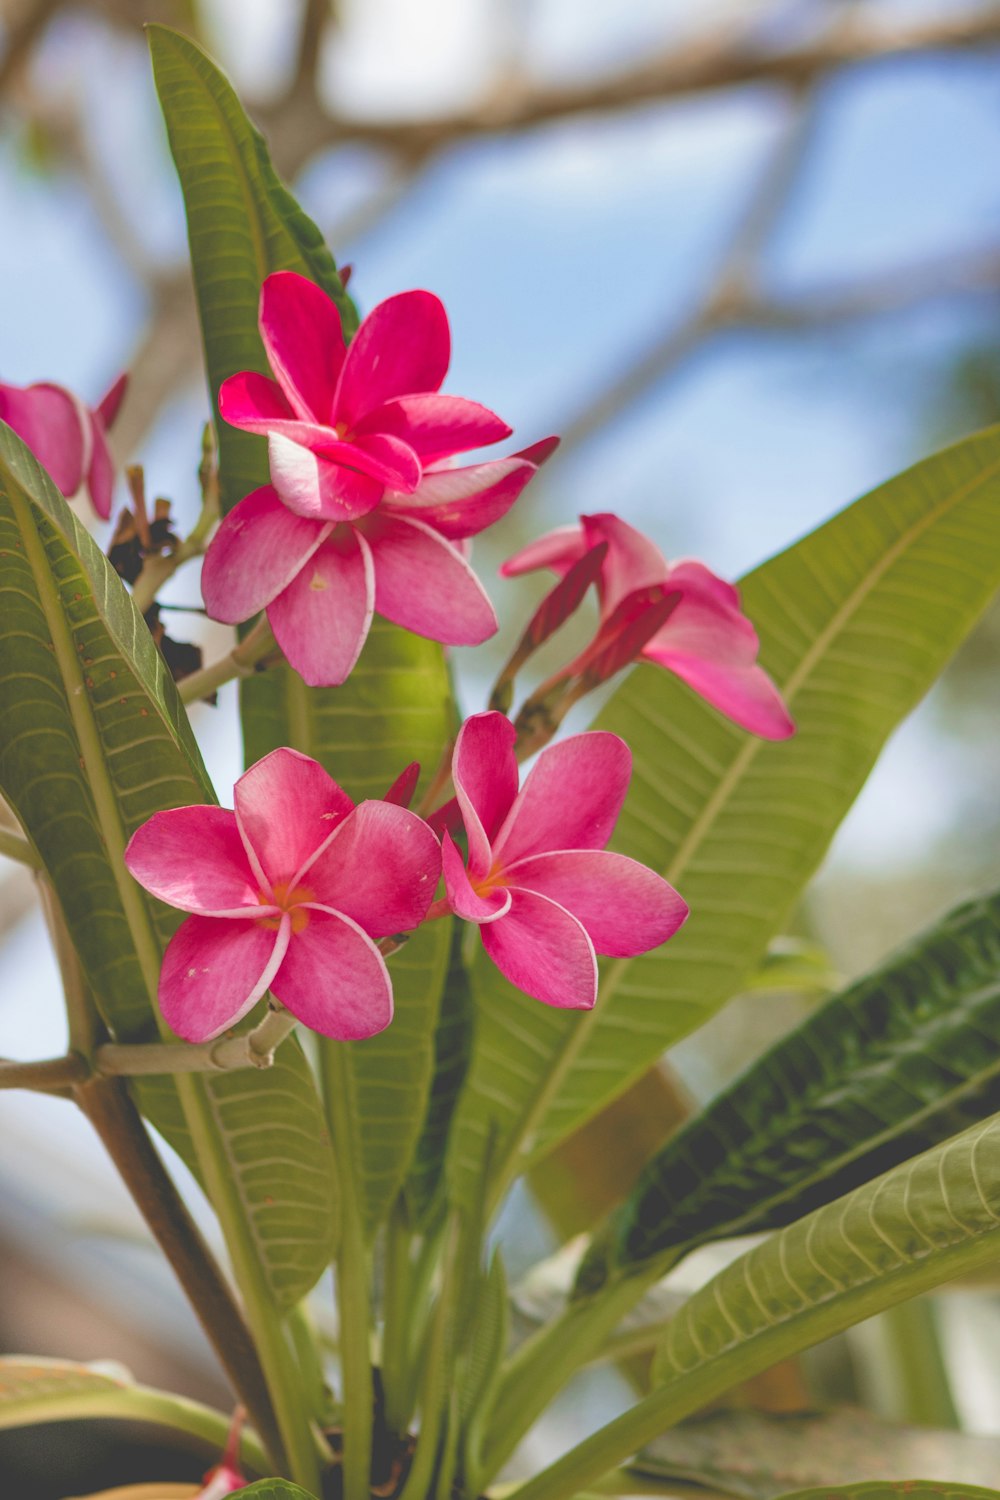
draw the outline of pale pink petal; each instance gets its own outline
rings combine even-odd
[[[608,615],[623,598],[634,592],[667,581],[668,564],[660,551],[647,537],[611,512],[580,517],[589,546],[605,539],[609,544],[609,551],[602,574],[602,614]]]
[[[70,393],[55,385],[41,384],[24,389],[0,384],[0,418],[9,425],[28,447],[64,496],[72,497],[82,482],[86,435],[83,429],[80,405]]]
[[[319,445],[325,451],[321,453],[272,429],[268,444],[271,480],[282,502],[295,513],[309,519],[346,521],[367,513],[379,503],[385,488],[384,479],[360,472],[362,466],[366,469],[381,468],[351,444],[330,439]]]
[[[413,518],[379,512],[364,531],[372,551],[375,570],[375,608],[388,619],[420,635],[448,644],[465,645],[479,644],[497,631],[497,621],[490,599],[469,564],[452,545],[429,526]]]
[[[778,740],[787,738],[795,732],[795,725],[776,686],[766,672],[756,664],[741,666],[723,662],[715,662],[669,650],[661,651],[651,644],[643,654],[671,670],[714,707],[743,728],[766,739]]]
[[[345,682],[358,658],[370,628],[374,601],[374,579],[371,555],[364,538],[349,527],[338,528],[307,562],[294,579],[268,606],[268,618],[277,640],[289,662],[310,686],[335,686]]]
[[[685,593],[698,595],[711,599],[721,606],[740,610],[740,597],[738,589],[712,572],[704,563],[693,559],[684,559],[670,565],[667,580],[668,585],[673,588],[680,587]]]
[[[492,866],[491,846],[513,805],[518,791],[518,768],[515,753],[516,731],[508,719],[500,712],[492,711],[471,716],[463,724],[457,737],[452,759],[453,779],[468,837],[470,856],[470,872],[475,879],[484,876]]]
[[[590,731],[561,741],[543,751],[528,776],[494,844],[494,858],[506,868],[515,861],[535,854],[564,849],[602,849],[611,836],[627,792],[631,774],[632,756],[627,744],[616,735],[605,731]]]
[[[649,643],[658,654],[678,651],[691,658],[701,658],[709,662],[740,666],[750,665],[755,661],[759,646],[757,634],[750,620],[736,607],[707,592],[697,592],[688,587],[682,589],[680,601],[666,623]]]
[[[502,564],[499,570],[503,577],[519,576],[542,568],[550,568],[562,577],[591,547],[579,526],[565,526],[557,529],[523,548]]]
[[[109,430],[116,420],[126,393],[129,380],[128,372],[123,372],[113,383],[101,398],[95,408],[95,414],[104,426],[105,430]]]
[[[335,304],[317,284],[294,272],[280,271],[266,277],[261,290],[259,327],[271,367],[284,393],[297,415],[304,419],[328,423],[333,409],[333,397],[345,358],[345,350],[339,314]]]
[[[285,1007],[312,1031],[340,1040],[355,1040],[369,1037],[384,1029],[392,1020],[393,1004],[391,981],[384,960],[369,937],[348,916],[319,907],[309,907],[307,925],[294,935],[278,973],[270,986]]]
[[[126,848],[123,860],[132,875],[146,890],[168,904],[188,912],[214,916],[260,916],[258,884],[242,843],[234,812],[214,806],[191,806],[158,812],[136,830]]]
[[[240,372],[229,377],[222,383],[219,393],[219,410],[222,417],[229,425],[255,433],[267,433],[277,425],[288,424],[300,429],[305,424],[301,423],[277,383],[268,377],[254,372]]]
[[[270,603],[301,570],[331,530],[332,524],[309,520],[292,513],[281,502],[272,486],[264,486],[252,492],[235,506],[224,519],[208,549],[202,566],[201,585],[206,608],[212,618],[231,624],[244,622]]]
[[[317,859],[303,871],[303,880],[315,893],[315,900],[352,918],[373,938],[412,930],[423,921],[432,902],[441,869],[441,850],[435,835],[421,818],[401,807],[379,800],[364,801],[339,827]]]
[[[114,468],[110,452],[105,438],[103,425],[93,414],[89,414],[90,438],[90,459],[86,479],[88,492],[97,515],[103,519],[110,518],[114,483]]]
[[[385,495],[385,507],[421,520],[449,539],[463,539],[476,534],[495,523],[507,513],[537,470],[534,465],[520,458],[508,458],[465,467],[427,472],[413,495],[405,496],[390,492]]]
[[[436,393],[403,396],[371,411],[357,426],[357,433],[382,433],[395,435],[409,445],[425,466],[456,454],[500,441],[511,435],[512,429],[490,410],[476,402],[460,397]]]
[[[450,337],[446,312],[440,300],[428,291],[416,290],[398,294],[377,305],[362,323],[350,345],[342,372],[334,409],[334,419],[352,427],[375,408],[404,395],[437,391],[446,375],[450,357]]]
[[[511,906],[504,918],[481,928],[482,941],[489,957],[515,987],[544,1003],[562,1008],[591,1009],[597,997],[597,964],[593,946],[583,926],[565,909],[546,897],[527,890],[511,890]]]
[[[254,763],[235,784],[235,821],[251,859],[255,858],[269,886],[298,884],[300,873],[341,822],[353,811],[354,803],[316,760],[283,746]]]
[[[171,1029],[182,1039],[196,1043],[213,1039],[248,1014],[269,987],[287,949],[290,925],[285,917],[276,930],[256,922],[234,922],[196,915],[187,918],[171,939],[163,958],[158,994],[160,1009]]]
[[[631,956],[649,951],[669,939],[686,919],[689,907],[665,879],[635,860],[610,851],[575,850],[536,855],[505,868],[505,878],[512,887],[523,888],[545,895],[570,912],[585,928],[597,953],[613,956]]]
[[[362,469],[372,477],[380,480],[389,489],[407,494],[412,493],[419,485],[422,473],[421,464],[412,447],[400,438],[382,433],[373,433],[368,435],[358,435],[351,444],[352,448],[363,455],[364,462],[355,460]]]
[[[448,901],[454,913],[465,920],[479,924],[488,924],[504,916],[510,908],[512,898],[505,887],[495,887],[484,894],[478,893],[472,886],[461,854],[450,835],[445,832],[442,845],[442,863]]]

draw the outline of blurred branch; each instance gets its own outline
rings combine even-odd
[[[24,0],[23,4],[16,8],[12,16],[4,14],[6,44],[0,63],[0,98],[22,67],[29,61],[32,50],[44,32],[50,20],[61,7],[63,0]]]
[[[318,100],[318,72],[321,44],[325,27],[331,17],[330,0],[305,0],[302,19],[295,67],[288,93],[288,97],[299,97],[305,94],[313,103]]]

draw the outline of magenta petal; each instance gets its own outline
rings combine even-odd
[[[114,484],[114,467],[102,424],[91,413],[88,417],[90,432],[90,459],[86,479],[88,492],[97,515],[103,519],[110,518]]]
[[[441,852],[437,839],[424,821],[415,814],[388,802],[371,800],[361,803],[350,817],[345,820],[314,863],[305,870],[303,877],[318,902],[350,917],[374,938],[413,930],[423,921],[433,900],[441,868]]]
[[[375,433],[368,435],[358,435],[351,445],[355,452],[362,455],[368,466],[364,468],[364,462],[354,459],[371,477],[380,479],[387,488],[409,494],[415,490],[420,482],[422,471],[420,462],[412,447],[399,438],[381,433]]]
[[[382,800],[405,808],[409,808],[419,780],[421,767],[419,762],[414,761],[409,764],[393,782],[383,796]]]
[[[478,924],[488,924],[504,916],[510,908],[511,902],[510,892],[503,887],[495,887],[485,895],[476,892],[469,879],[461,854],[449,833],[445,832],[442,845],[442,864],[448,900],[454,913],[465,920]]]
[[[268,433],[278,424],[303,425],[276,382],[268,377],[254,372],[240,372],[229,377],[222,383],[219,393],[219,409],[221,417],[230,425],[254,433]]]
[[[528,776],[494,844],[494,858],[506,868],[521,858],[558,849],[602,849],[611,836],[629,786],[632,760],[628,746],[619,736],[603,731],[591,731],[565,739],[543,751]]]
[[[287,953],[270,987],[286,1008],[311,1030],[339,1040],[358,1040],[382,1031],[392,1020],[393,1001],[390,977],[381,954],[360,927],[345,915],[319,907],[310,907],[308,924],[293,936]]]
[[[688,558],[671,564],[666,581],[669,587],[681,589],[686,595],[711,601],[722,608],[740,611],[740,594],[737,588],[714,573],[702,562]]]
[[[475,535],[501,519],[513,505],[528,482],[537,471],[534,465],[518,458],[510,458],[459,468],[438,470],[425,473],[419,486],[410,497],[388,493],[385,499],[387,508],[423,521],[449,539],[459,540]]]
[[[182,1039],[196,1043],[213,1039],[246,1015],[266,992],[285,953],[290,930],[287,918],[276,931],[255,922],[230,922],[195,914],[182,923],[166,948],[160,977],[158,996],[161,1012],[172,1030]]]
[[[440,300],[428,291],[416,290],[398,294],[377,305],[362,323],[349,348],[342,372],[334,409],[334,419],[352,427],[376,407],[402,396],[437,391],[447,372],[450,356],[450,336],[446,312]]]
[[[384,433],[402,439],[416,454],[422,464],[426,466],[456,454],[500,441],[511,435],[512,429],[487,407],[464,398],[436,393],[403,396],[372,411],[358,425],[358,433]]]
[[[214,806],[191,806],[158,812],[137,829],[126,847],[124,861],[131,874],[146,890],[168,904],[185,911],[216,916],[228,915],[239,916],[259,914],[257,883],[241,839],[234,812]]]
[[[499,571],[505,577],[519,576],[542,568],[550,568],[562,577],[591,547],[579,525],[559,528],[521,549],[502,564]]]
[[[756,664],[742,666],[691,657],[680,652],[658,650],[653,643],[643,654],[671,670],[721,713],[748,731],[767,739],[782,740],[795,733],[795,725],[776,686],[766,672]]]
[[[346,521],[366,513],[376,506],[384,493],[386,472],[360,452],[355,445],[331,439],[321,444],[322,453],[273,429],[268,444],[271,479],[280,499],[291,510],[307,519]],[[374,477],[360,469],[378,469],[382,477]],[[395,470],[389,477],[396,479]]]
[[[271,886],[299,880],[299,873],[338,826],[353,810],[355,804],[317,761],[292,749],[282,746],[258,761],[235,783],[235,820],[252,860],[255,856],[265,878]]]
[[[331,524],[306,519],[292,513],[281,502],[272,486],[264,486],[252,492],[236,505],[224,519],[208,549],[202,567],[201,586],[206,607],[211,617],[232,625],[246,621],[271,602],[301,570],[329,532]]]
[[[95,414],[102,424],[105,430],[109,430],[116,420],[126,393],[129,381],[128,372],[123,372],[112,384],[99,401],[95,408]]]
[[[669,939],[688,916],[688,906],[668,882],[638,861],[613,852],[592,850],[556,851],[528,858],[505,868],[505,877],[512,887],[524,888],[546,896],[570,912],[585,928],[597,953],[613,956],[632,956],[649,951]]]
[[[380,513],[366,535],[371,547],[375,570],[375,607],[383,616],[415,633],[448,644],[479,644],[497,631],[495,610],[479,580],[459,551],[430,527],[411,517]]]
[[[0,418],[14,430],[49,474],[59,491],[68,498],[76,494],[82,482],[85,448],[90,436],[84,429],[85,409],[69,392],[56,385],[40,384],[24,389],[0,384]]]
[[[489,957],[514,986],[544,1003],[562,1008],[591,1009],[597,997],[597,964],[593,946],[583,926],[565,909],[546,897],[527,890],[511,890],[511,906],[504,918],[481,928],[482,941]]]
[[[339,314],[334,303],[317,284],[294,272],[280,271],[266,277],[261,290],[259,325],[270,365],[286,397],[296,413],[304,419],[328,423],[333,409],[333,397],[345,358],[345,349]]]
[[[602,614],[607,615],[629,594],[666,581],[669,571],[667,562],[660,551],[647,537],[611,512],[581,517],[587,545],[593,546],[602,541],[609,542],[609,552],[602,572]]]
[[[364,538],[350,528],[343,527],[315,552],[288,586],[268,605],[268,617],[276,638],[289,662],[310,686],[335,686],[345,682],[358,658],[369,630],[373,611],[374,585],[371,555]]]
[[[515,753],[516,731],[508,719],[499,712],[492,711],[471,716],[463,724],[457,737],[452,759],[453,779],[468,837],[470,856],[469,870],[476,879],[486,875],[493,863],[491,846],[511,808],[518,793],[518,768]]]

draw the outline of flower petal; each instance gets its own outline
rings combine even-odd
[[[795,725],[776,686],[766,672],[759,665],[737,666],[723,662],[714,662],[682,653],[658,648],[654,639],[643,655],[672,671],[715,708],[744,729],[766,739],[779,740],[790,737],[795,731]]]
[[[534,465],[522,459],[514,457],[471,466],[427,472],[415,492],[408,496],[387,492],[385,503],[387,508],[423,521],[449,539],[462,539],[474,535],[492,525],[506,514],[537,470]]]
[[[116,420],[126,393],[129,381],[129,375],[127,371],[121,374],[112,384],[100,399],[95,408],[95,414],[102,424],[105,430],[109,430]]]
[[[83,471],[85,440],[79,404],[69,392],[56,385],[40,384],[23,389],[0,384],[0,418],[9,424],[47,471],[58,489],[66,497],[72,497],[80,487]]]
[[[190,806],[157,812],[135,831],[126,848],[123,860],[132,875],[147,891],[168,904],[188,912],[214,916],[259,916],[257,882],[242,842],[234,811],[213,806]]]
[[[383,958],[369,937],[348,916],[322,907],[310,907],[308,924],[294,935],[279,971],[270,987],[286,1008],[311,1030],[341,1040],[356,1040],[377,1034],[391,1022],[393,1011],[391,980]]]
[[[471,716],[464,722],[456,739],[452,760],[453,779],[468,838],[470,856],[469,869],[474,878],[485,876],[494,863],[491,848],[517,796],[519,775],[515,753],[516,731],[508,719],[500,712],[492,711]]]
[[[334,303],[319,286],[305,277],[291,271],[279,271],[268,276],[263,283],[260,300],[259,327],[270,365],[284,393],[297,415],[308,421],[329,422],[333,408],[333,398],[345,359],[345,349],[339,313]]]
[[[497,631],[497,619],[487,593],[467,562],[453,546],[429,526],[413,518],[379,513],[364,531],[371,548],[375,570],[375,608],[388,619],[430,639],[449,644],[479,644]]]
[[[408,494],[413,492],[420,483],[422,471],[420,462],[412,447],[400,438],[385,433],[374,433],[367,435],[358,435],[351,445],[355,452],[363,455],[364,463],[356,459],[363,471],[380,480],[390,489]]]
[[[503,577],[517,576],[546,567],[552,569],[562,577],[591,547],[579,525],[558,528],[524,547],[503,563],[499,570]]]
[[[345,819],[313,864],[303,874],[317,901],[350,917],[374,938],[412,930],[422,923],[432,902],[441,870],[441,851],[437,840],[423,819],[401,807],[379,800],[362,802],[349,818]]]
[[[220,415],[229,424],[242,430],[263,434],[289,426],[299,429],[306,425],[297,418],[296,413],[274,380],[255,372],[239,372],[227,378],[221,385],[218,398]]]
[[[364,538],[351,528],[339,528],[310,558],[290,584],[268,605],[268,617],[276,638],[289,662],[310,686],[335,686],[345,682],[358,658],[370,628],[374,598],[374,580],[371,555]]]
[[[385,490],[385,470],[375,464],[354,445],[329,438],[319,445],[323,451],[319,452],[275,430],[271,430],[268,443],[271,480],[282,502],[295,513],[309,519],[345,521],[367,513],[377,505]],[[382,477],[360,471],[375,468]],[[391,476],[395,483],[396,474],[393,470]]]
[[[103,425],[92,413],[88,413],[90,433],[90,459],[86,477],[87,489],[95,511],[100,518],[109,519],[111,512],[114,483],[114,466],[105,436]]]
[[[445,832],[442,845],[442,862],[448,900],[454,913],[465,920],[479,924],[488,924],[504,916],[510,908],[511,902],[510,892],[504,887],[495,887],[485,895],[478,893],[471,884],[461,854],[449,833]]]
[[[276,931],[254,922],[234,923],[196,914],[183,922],[167,946],[161,971],[158,994],[160,1008],[171,1029],[182,1039],[196,1043],[213,1039],[246,1015],[266,992],[286,952],[291,924],[285,918]]]
[[[481,928],[482,940],[488,955],[508,980],[520,990],[544,1003],[562,1008],[591,1009],[597,997],[597,964],[593,946],[584,928],[568,911],[546,897],[527,890],[511,890],[511,906],[504,918]]]
[[[612,512],[580,517],[588,545],[593,546],[605,539],[609,544],[609,551],[602,573],[602,615],[606,617],[628,594],[667,581],[669,569],[666,559],[652,541]]]
[[[614,956],[631,956],[649,951],[669,939],[688,916],[688,906],[668,882],[640,862],[610,851],[575,850],[554,852],[530,857],[506,868],[505,877],[512,887],[524,888],[546,896],[570,912],[585,928],[597,953]]]
[[[395,295],[377,305],[363,321],[349,347],[343,368],[334,408],[334,419],[352,427],[375,408],[404,395],[437,391],[446,375],[450,357],[450,336],[446,312],[440,300],[429,291],[415,290]]]
[[[261,487],[244,498],[226,516],[210,545],[203,561],[201,583],[206,608],[212,618],[231,624],[242,623],[270,603],[302,569],[330,531],[332,524],[305,519],[285,508],[272,486]]]
[[[512,429],[494,413],[479,403],[457,396],[424,393],[400,397],[369,412],[358,425],[357,432],[391,434],[403,440],[416,454],[422,464],[426,466],[456,454],[500,441],[511,435]]]
[[[603,731],[591,731],[563,740],[543,751],[528,776],[494,844],[494,858],[506,868],[529,855],[564,849],[602,849],[611,836],[627,792],[633,761],[628,746],[619,736]]]
[[[253,764],[234,785],[235,821],[251,859],[256,857],[265,878],[270,885],[300,880],[301,872],[338,825],[354,810],[354,803],[317,761],[292,749],[282,746]]]

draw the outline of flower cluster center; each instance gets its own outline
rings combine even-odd
[[[309,923],[310,913],[304,903],[315,901],[315,894],[308,886],[300,885],[291,888],[289,882],[276,882],[270,891],[263,890],[258,892],[258,899],[261,905],[278,906],[282,914],[288,915],[291,919],[292,935],[301,932]],[[259,918],[260,925],[276,930],[280,925],[281,917],[276,915]]]

